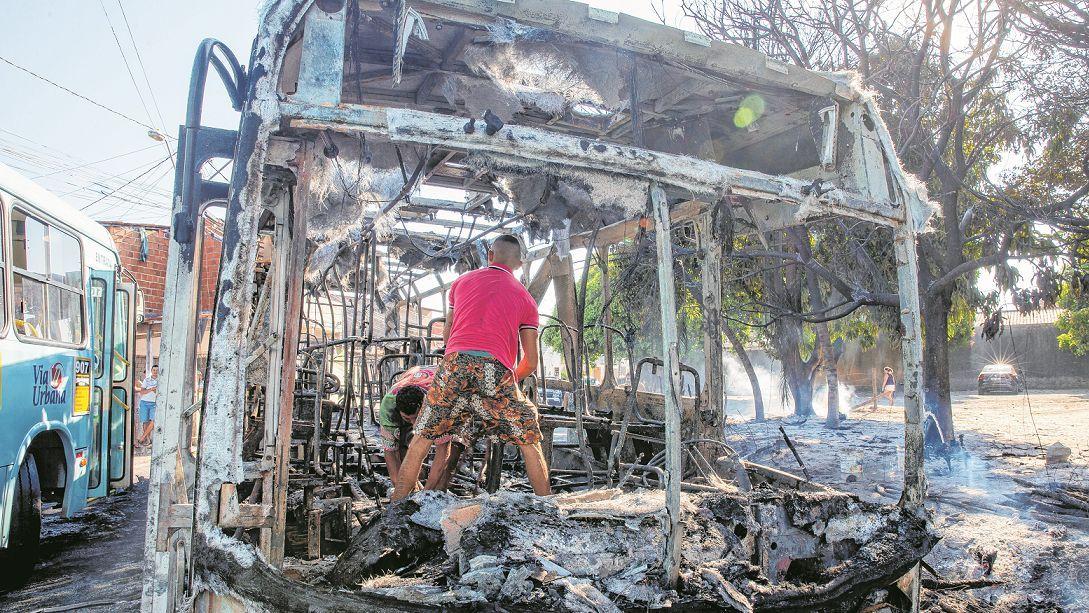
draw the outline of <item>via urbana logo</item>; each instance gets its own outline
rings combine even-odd
[[[47,371],[44,365],[33,365],[33,376],[34,384],[32,394],[32,401],[34,406],[62,404],[66,401],[66,385],[67,381],[62,364],[58,362],[52,365]]]

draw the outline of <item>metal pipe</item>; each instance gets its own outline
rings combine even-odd
[[[182,211],[175,215],[173,237],[180,243],[190,243],[193,238],[196,198],[201,183],[199,169],[196,165],[197,157],[198,133],[201,129],[203,105],[209,64],[215,68],[225,88],[234,110],[241,111],[244,103],[242,90],[247,86],[247,74],[228,47],[220,41],[209,38],[203,40],[198,47],[193,63],[187,102],[183,150],[180,156],[179,170]],[[229,67],[216,55],[216,50],[222,54]]]
[[[607,483],[612,486],[612,470],[618,459],[620,452],[626,443],[630,418],[637,407],[637,391],[629,384],[628,397],[621,423],[621,428],[617,437],[612,440],[607,462]],[[618,329],[605,323],[595,323],[586,327],[602,327],[605,338],[609,339],[611,334],[619,334],[624,342],[627,353],[629,365],[629,379],[634,370],[634,341]]]

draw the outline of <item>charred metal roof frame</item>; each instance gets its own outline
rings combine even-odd
[[[663,393],[665,517],[664,579],[673,586],[681,560],[681,394],[670,229],[679,219],[711,219],[722,202],[762,233],[826,215],[847,216],[893,228],[904,339],[905,483],[901,504],[915,513],[924,497],[921,416],[921,341],[915,239],[933,212],[921,187],[903,172],[873,99],[843,75],[824,75],[776,62],[752,50],[566,0],[457,0],[373,2],[271,0],[265,4],[244,85],[246,96],[237,137],[197,456],[191,455],[195,326],[187,297],[197,285],[193,251],[174,232],[167,281],[179,299],[165,307],[161,418],[153,450],[144,609],[165,612],[191,601],[190,586],[231,601],[289,597],[271,568],[282,561],[297,347],[303,324],[304,270],[310,262],[310,279],[335,275],[338,295],[368,296],[368,309],[384,299],[420,302],[413,268],[472,264],[487,233],[516,223],[555,242],[532,251],[530,257],[565,257],[574,244],[593,248],[600,234],[624,238],[641,215],[653,219],[662,310],[662,364],[670,377]],[[242,461],[242,421],[250,377],[259,379],[265,391],[258,460]],[[445,227],[436,210],[494,222],[459,243],[405,226]],[[408,282],[380,284],[344,274],[337,258],[352,250],[371,272],[382,267]],[[373,596],[321,592],[321,607],[409,606]],[[267,265],[262,314],[254,309],[254,278],[263,236],[275,245]],[[460,188],[471,195],[464,204],[414,196],[418,185]],[[404,240],[424,257],[393,264],[378,240]],[[198,168],[187,168],[175,192],[190,195]],[[223,532],[224,527],[256,533],[256,547]],[[703,274],[714,275],[723,253],[709,249]],[[195,210],[188,198],[174,198],[176,220]],[[494,194],[516,206],[502,213],[488,205]],[[315,392],[314,441],[320,421],[321,392]],[[241,498],[237,485],[252,482],[250,497]],[[313,371],[324,381],[325,360]],[[307,607],[297,597],[284,605]]]

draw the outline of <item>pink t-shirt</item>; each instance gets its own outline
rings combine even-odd
[[[522,284],[516,279],[511,270],[498,265],[492,265],[462,275],[452,283],[449,295],[449,301],[452,312],[452,319],[449,340],[446,348],[447,354],[465,351],[481,351],[489,353],[511,370],[515,368],[519,344],[519,331],[524,328],[538,329],[539,317],[537,304]]]

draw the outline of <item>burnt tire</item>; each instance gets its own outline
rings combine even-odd
[[[12,516],[7,549],[0,550],[0,589],[8,590],[24,585],[29,578],[39,557],[42,509],[40,484],[34,455],[28,455],[20,467],[13,495],[11,510]]]

